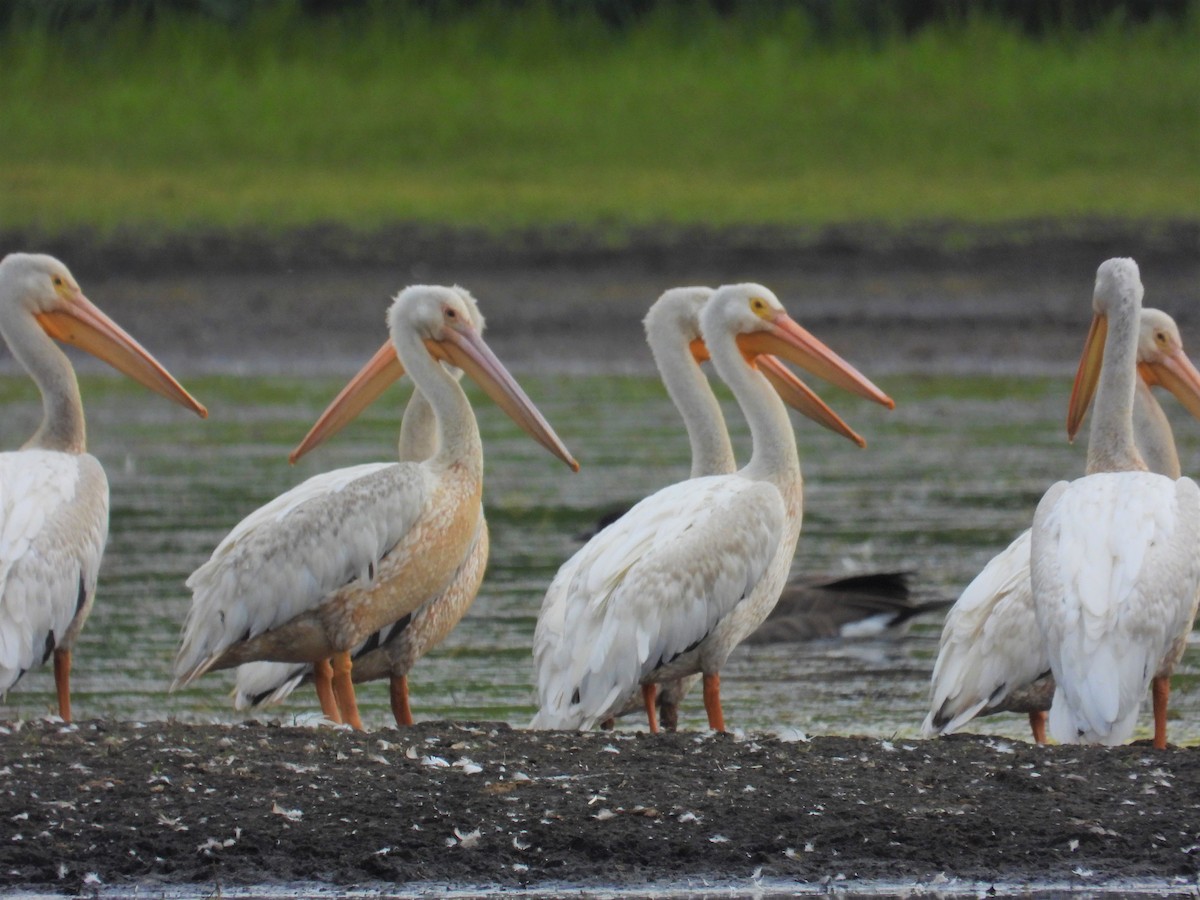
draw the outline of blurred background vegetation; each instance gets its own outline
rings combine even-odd
[[[574,224],[612,230],[662,224],[817,226],[870,221],[892,228],[916,222],[1008,223],[1035,220],[1195,220],[1200,218],[1200,14],[1188,0],[1013,0],[710,0],[549,0],[380,2],[315,0],[0,0],[0,231],[286,229],[324,222],[367,231],[399,222],[509,229]]]

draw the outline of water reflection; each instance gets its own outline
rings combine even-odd
[[[182,582],[242,516],[314,472],[392,456],[405,392],[401,388],[296,468],[287,466],[286,454],[338,387],[339,379],[211,378],[188,381],[213,414],[200,423],[109,378],[85,381],[91,447],[109,472],[112,500],[110,536],[96,607],[77,648],[73,700],[78,717],[241,721],[228,699],[232,673],[212,673],[178,695],[165,693],[181,624],[190,600]],[[862,452],[800,418],[795,420],[806,481],[806,517],[796,565],[810,572],[840,573],[882,568],[913,570],[920,590],[953,597],[993,555],[1029,524],[1035,504],[1051,481],[1080,472],[1085,450],[1065,443],[1062,424],[1069,378],[888,378],[887,385],[899,406],[891,413],[830,390],[827,398],[870,442]],[[657,382],[648,375],[521,379],[584,468],[573,476],[531,442],[487,400],[475,395],[487,460],[485,502],[492,533],[492,561],[475,607],[448,641],[419,664],[410,681],[416,718],[500,719],[523,725],[533,713],[529,646],[542,594],[557,567],[577,546],[574,536],[609,507],[630,502],[688,473],[688,450],[677,417]],[[747,647],[736,651],[722,677],[727,719],[734,728],[915,737],[922,719],[940,620],[920,619],[904,638]],[[1192,649],[1177,673],[1172,698],[1172,740],[1200,740],[1200,654]],[[46,670],[28,674],[0,707],[2,718],[42,716],[54,708],[52,679]],[[13,401],[10,435],[33,429],[37,402],[16,379],[0,379],[0,396]],[[391,724],[385,684],[361,689],[361,712],[369,728]],[[1185,471],[1200,472],[1196,424],[1172,409]],[[260,715],[288,720],[316,708],[310,691]],[[996,717],[977,730],[1024,738],[1026,725],[1021,717]],[[727,414],[742,459],[749,445],[739,416],[726,396]],[[697,699],[683,709],[682,727],[704,728],[703,711]]]

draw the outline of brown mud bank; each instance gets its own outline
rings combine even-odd
[[[528,732],[497,723],[428,723],[367,734],[256,722],[231,727],[165,723],[34,721],[0,726],[0,888],[72,892],[137,886],[142,891],[192,885],[211,889],[318,882],[335,886],[430,883],[514,889],[548,883],[621,887],[694,879],[693,883],[765,880],[803,886],[874,880],[936,888],[958,880],[1015,885],[1050,881],[1081,888],[1144,879],[1194,892],[1200,867],[1200,749],[1041,747],[972,735],[929,741],[826,737],[787,741],[767,735]]]

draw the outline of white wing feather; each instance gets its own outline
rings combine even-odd
[[[409,463],[376,463],[345,468],[312,477],[249,515],[218,545],[211,558],[187,579],[193,598],[175,667],[177,683],[186,683],[203,672],[222,652],[239,640],[259,635],[319,606],[328,595],[357,579],[369,584],[382,557],[404,537],[421,514],[433,488],[420,466]]]
[[[9,689],[27,669],[42,663],[52,648],[62,646],[77,612],[85,612],[94,592],[108,527],[108,489],[102,468],[93,456],[41,450],[0,453],[0,694]]]
[[[1026,530],[990,561],[971,582],[948,613],[943,628],[938,657],[932,674],[930,711],[922,726],[923,734],[953,733],[981,712],[1001,704],[1011,694],[1030,685],[1049,669],[1049,662],[1037,627],[1030,580],[1031,530]]]
[[[1189,479],[1175,480],[1148,472],[1100,473],[1052,488],[1037,508],[1032,547],[1035,609],[1045,640],[1057,687],[1050,715],[1050,733],[1061,742],[1085,741],[1115,744],[1129,740],[1150,681],[1180,635],[1191,627],[1200,581],[1200,489]]]
[[[588,728],[612,714],[649,674],[697,645],[755,589],[776,553],[785,517],[784,502],[775,487],[730,475],[689,480],[663,489],[640,503],[594,538],[561,567],[547,593],[535,634],[534,656],[540,709],[532,724],[540,728]]]
[[[273,705],[281,702],[303,683],[312,670],[311,664],[264,661],[256,661],[238,666],[234,691],[234,708],[240,711],[260,705]]]

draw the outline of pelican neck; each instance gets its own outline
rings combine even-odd
[[[398,447],[398,454],[400,462],[420,462],[434,455],[439,445],[437,427],[438,423],[433,410],[421,390],[414,390],[402,416]]]
[[[34,433],[25,443],[21,449],[42,449],[73,453],[86,452],[86,428],[80,392],[75,372],[67,356],[41,328],[33,317],[10,296],[0,297],[0,306],[4,311],[0,329],[11,352],[37,386],[42,399],[43,419]]]
[[[422,340],[413,329],[395,327],[392,333],[393,343],[401,363],[412,379],[417,390],[423,394],[431,407],[437,422],[440,445],[430,460],[442,466],[467,465],[479,479],[482,475],[482,446],[475,417],[467,397],[459,384],[429,353]]]
[[[799,477],[799,459],[794,435],[786,408],[763,375],[746,362],[733,336],[722,333],[714,340],[706,338],[713,364],[718,374],[731,390],[747,421],[751,435],[753,448],[750,460],[740,471],[745,477],[782,484]]]
[[[1127,299],[1108,312],[1108,324],[1091,428],[1087,465],[1087,473],[1146,470],[1146,466],[1137,448],[1133,432],[1134,395],[1137,377],[1136,362],[1139,333],[1140,302]]]
[[[1133,409],[1134,435],[1138,449],[1148,469],[1153,472],[1175,479],[1181,478],[1181,467],[1169,420],[1147,384],[1139,378],[1136,382]]]
[[[726,474],[736,471],[736,463],[725,421],[718,402],[701,368],[690,352],[686,335],[682,333],[667,334],[655,328],[647,338],[661,378],[672,401],[680,413],[688,434],[692,458],[690,477]]]

